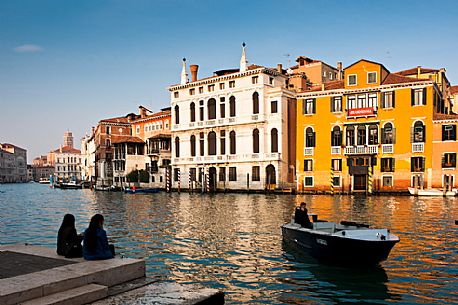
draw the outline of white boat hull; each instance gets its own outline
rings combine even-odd
[[[445,194],[442,190],[436,189],[417,189],[409,187],[408,189],[410,194],[412,195],[425,196],[456,196],[457,192],[457,189],[453,189],[450,191],[446,191]]]

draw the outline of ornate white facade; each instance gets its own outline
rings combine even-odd
[[[274,69],[257,66],[246,66],[246,55],[243,49],[240,70],[226,70],[216,72],[214,77],[198,80],[195,74],[192,82],[168,87],[171,94],[172,120],[172,162],[173,172],[172,187],[177,189],[179,182],[181,188],[186,189],[191,186],[196,189],[210,191],[227,189],[232,190],[259,190],[285,187],[293,178],[294,169],[289,165],[295,162],[288,147],[296,140],[289,136],[288,115],[292,115],[294,93],[286,89],[287,78],[281,69]]]

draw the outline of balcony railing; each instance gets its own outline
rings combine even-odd
[[[412,143],[412,153],[420,153],[424,152],[424,143],[422,142],[418,143]]]
[[[382,153],[385,154],[393,154],[394,152],[394,145],[392,144],[382,144]]]
[[[378,152],[378,145],[362,145],[360,146],[349,146],[345,147],[345,154],[348,155],[367,154],[377,154]]]
[[[332,146],[331,149],[331,154],[334,155],[340,155],[341,153],[341,147],[339,146]]]
[[[305,156],[309,156],[314,155],[314,147],[304,147],[304,154]]]

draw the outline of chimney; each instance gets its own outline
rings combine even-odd
[[[277,64],[277,70],[281,75],[283,73],[282,64]]]
[[[198,71],[199,66],[194,64],[189,66],[191,67],[190,68],[192,81],[193,82],[197,81]]]
[[[141,118],[147,117],[146,116],[146,110],[143,106],[139,106],[139,113]]]
[[[420,78],[421,70],[421,66],[417,66],[417,78]]]
[[[324,91],[325,89],[325,85],[323,82],[321,85],[321,90]]]
[[[338,80],[342,80],[343,78],[342,62],[338,61],[340,62],[337,62],[337,70],[338,70],[337,74],[337,78]]]

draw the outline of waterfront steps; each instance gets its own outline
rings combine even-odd
[[[10,258],[10,263],[2,269],[3,274],[0,280],[0,304],[10,305],[19,303],[38,304],[69,304],[73,305],[84,304],[106,297],[108,288],[118,284],[140,278],[145,277],[145,261],[136,259],[121,258],[99,261],[86,261],[82,259],[67,259],[57,255],[54,249],[28,245],[9,245],[0,247],[3,257]],[[42,262],[47,268],[32,272],[38,266],[32,264],[40,265]],[[64,299],[64,295],[68,295],[68,300]],[[53,267],[53,260],[58,267]]]

